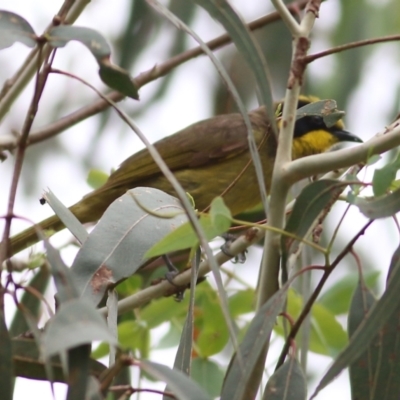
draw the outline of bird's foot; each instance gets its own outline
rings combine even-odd
[[[233,258],[232,262],[236,263],[240,263],[243,264],[246,260],[246,256],[247,250],[238,254],[239,255],[234,255],[230,252],[229,248],[232,242],[234,242],[237,238],[237,236],[233,234],[229,233],[225,233],[220,236],[225,240],[225,243],[220,248],[222,252],[228,256]]]

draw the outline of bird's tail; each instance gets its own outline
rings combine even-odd
[[[47,236],[62,230],[65,226],[61,221],[58,216],[54,215],[50,217],[12,237],[10,240],[10,249],[9,256],[12,256],[34,244],[41,240],[40,239],[37,234],[39,228],[43,231],[48,231],[44,234]]]

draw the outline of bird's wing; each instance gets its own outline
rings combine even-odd
[[[215,117],[211,119],[197,123],[157,142],[155,146],[162,157],[172,171],[188,168],[195,168],[216,162],[220,159],[224,159],[234,157],[248,149],[247,134],[242,117],[238,114],[229,114]],[[141,181],[161,173],[146,148],[125,160],[111,176],[106,184],[108,188]]]

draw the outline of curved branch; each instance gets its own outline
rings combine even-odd
[[[349,167],[356,164],[366,162],[369,157],[376,154],[380,154],[400,145],[400,119],[392,124],[382,133],[380,133],[373,138],[362,144],[353,147],[335,151],[306,157],[287,163],[282,172],[282,179],[289,183],[294,183],[304,178],[334,170]]]

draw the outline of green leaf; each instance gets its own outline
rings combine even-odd
[[[151,258],[157,256],[170,253],[175,251],[182,250],[189,248],[196,248],[199,244],[199,240],[190,223],[187,222],[176,229],[157,243],[146,252],[145,257]],[[210,241],[212,239],[227,231],[231,224],[231,214],[220,197],[213,200],[211,207],[210,214],[202,214],[199,220],[205,234],[206,239]]]
[[[93,189],[97,189],[106,183],[107,179],[110,176],[103,171],[96,169],[91,169],[87,177],[86,181]]]
[[[129,321],[124,321],[118,324],[118,340],[119,346],[123,349],[129,349],[134,353],[139,350],[141,358],[148,358],[150,347],[150,331],[146,324],[137,320],[127,320]],[[92,353],[92,358],[98,359],[109,354],[109,347],[108,343],[102,342]]]
[[[231,213],[229,209],[225,204],[221,196],[216,198],[211,201],[210,214],[212,221],[213,225],[217,231],[223,232],[227,232],[231,225],[232,218]]]
[[[191,376],[213,399],[219,396],[223,381],[224,376],[223,372],[217,363],[209,359],[199,358],[195,358],[192,363]]]
[[[378,154],[375,155],[371,156],[370,156],[367,161],[366,165],[369,166],[373,165],[382,159],[382,156]]]
[[[379,363],[379,358],[381,358],[382,346],[379,333],[370,345],[362,355],[350,365],[349,370],[352,398],[357,399],[371,398],[371,394],[375,392],[376,388],[374,387],[376,382],[373,378],[377,370]],[[348,320],[348,331],[350,339],[358,327],[366,317],[372,306],[376,303],[376,299],[372,293],[368,289],[360,278],[355,289],[350,308]],[[387,364],[387,358],[383,364]],[[370,385],[365,383],[370,381]]]
[[[338,281],[322,295],[318,302],[320,304],[335,315],[338,315],[348,313],[354,291],[359,280],[358,275],[352,273],[352,275],[344,277]],[[380,271],[369,271],[364,273],[364,279],[367,287],[372,288],[376,286],[379,277],[381,273]]]
[[[196,301],[196,313],[195,326],[197,331],[199,332],[196,339],[197,350],[200,356],[204,358],[211,356],[220,352],[226,345],[229,339],[229,335],[222,311],[218,294],[209,284],[204,282],[198,290]],[[220,321],[216,324],[214,321]]]
[[[55,285],[57,289],[57,299],[59,303],[63,303],[78,297],[78,293],[76,288],[74,284],[73,277],[70,269],[64,263],[60,255],[59,251],[54,248],[50,243],[48,239],[43,236],[44,244],[47,252],[47,256],[50,266],[50,271],[53,277]]]
[[[341,325],[332,313],[319,303],[315,303],[312,309],[311,314],[310,350],[318,354],[330,356],[334,356],[340,352],[345,346],[347,343],[347,335]],[[288,293],[287,312],[295,319],[299,316],[303,308],[303,300],[301,296],[296,293],[291,289]],[[275,331],[284,337],[284,331],[281,319],[275,329]]]
[[[2,10],[0,12],[0,50],[12,46],[16,42],[20,42],[31,48],[36,46],[37,42],[36,40],[37,38],[35,33],[33,29],[29,23],[23,18],[17,14],[8,11]]]
[[[255,308],[255,301],[256,297],[254,289],[248,289],[244,290],[238,291],[228,298],[229,306],[229,310],[232,317],[234,318],[240,315],[248,313],[253,312]]]
[[[373,180],[372,182],[373,186],[374,195],[377,197],[385,194],[389,188],[396,177],[397,172],[400,168],[400,155],[392,162],[386,165],[383,168],[374,170]]]
[[[104,58],[100,64],[99,76],[104,83],[111,88],[118,91],[124,95],[137,100],[139,99],[138,89],[134,84],[128,72],[124,70],[116,65],[112,64],[108,58]]]
[[[140,312],[140,320],[146,323],[149,329],[151,329],[171,320],[173,318],[184,318],[186,314],[188,300],[184,299],[180,302],[173,301],[171,297],[154,300],[148,305]]]

